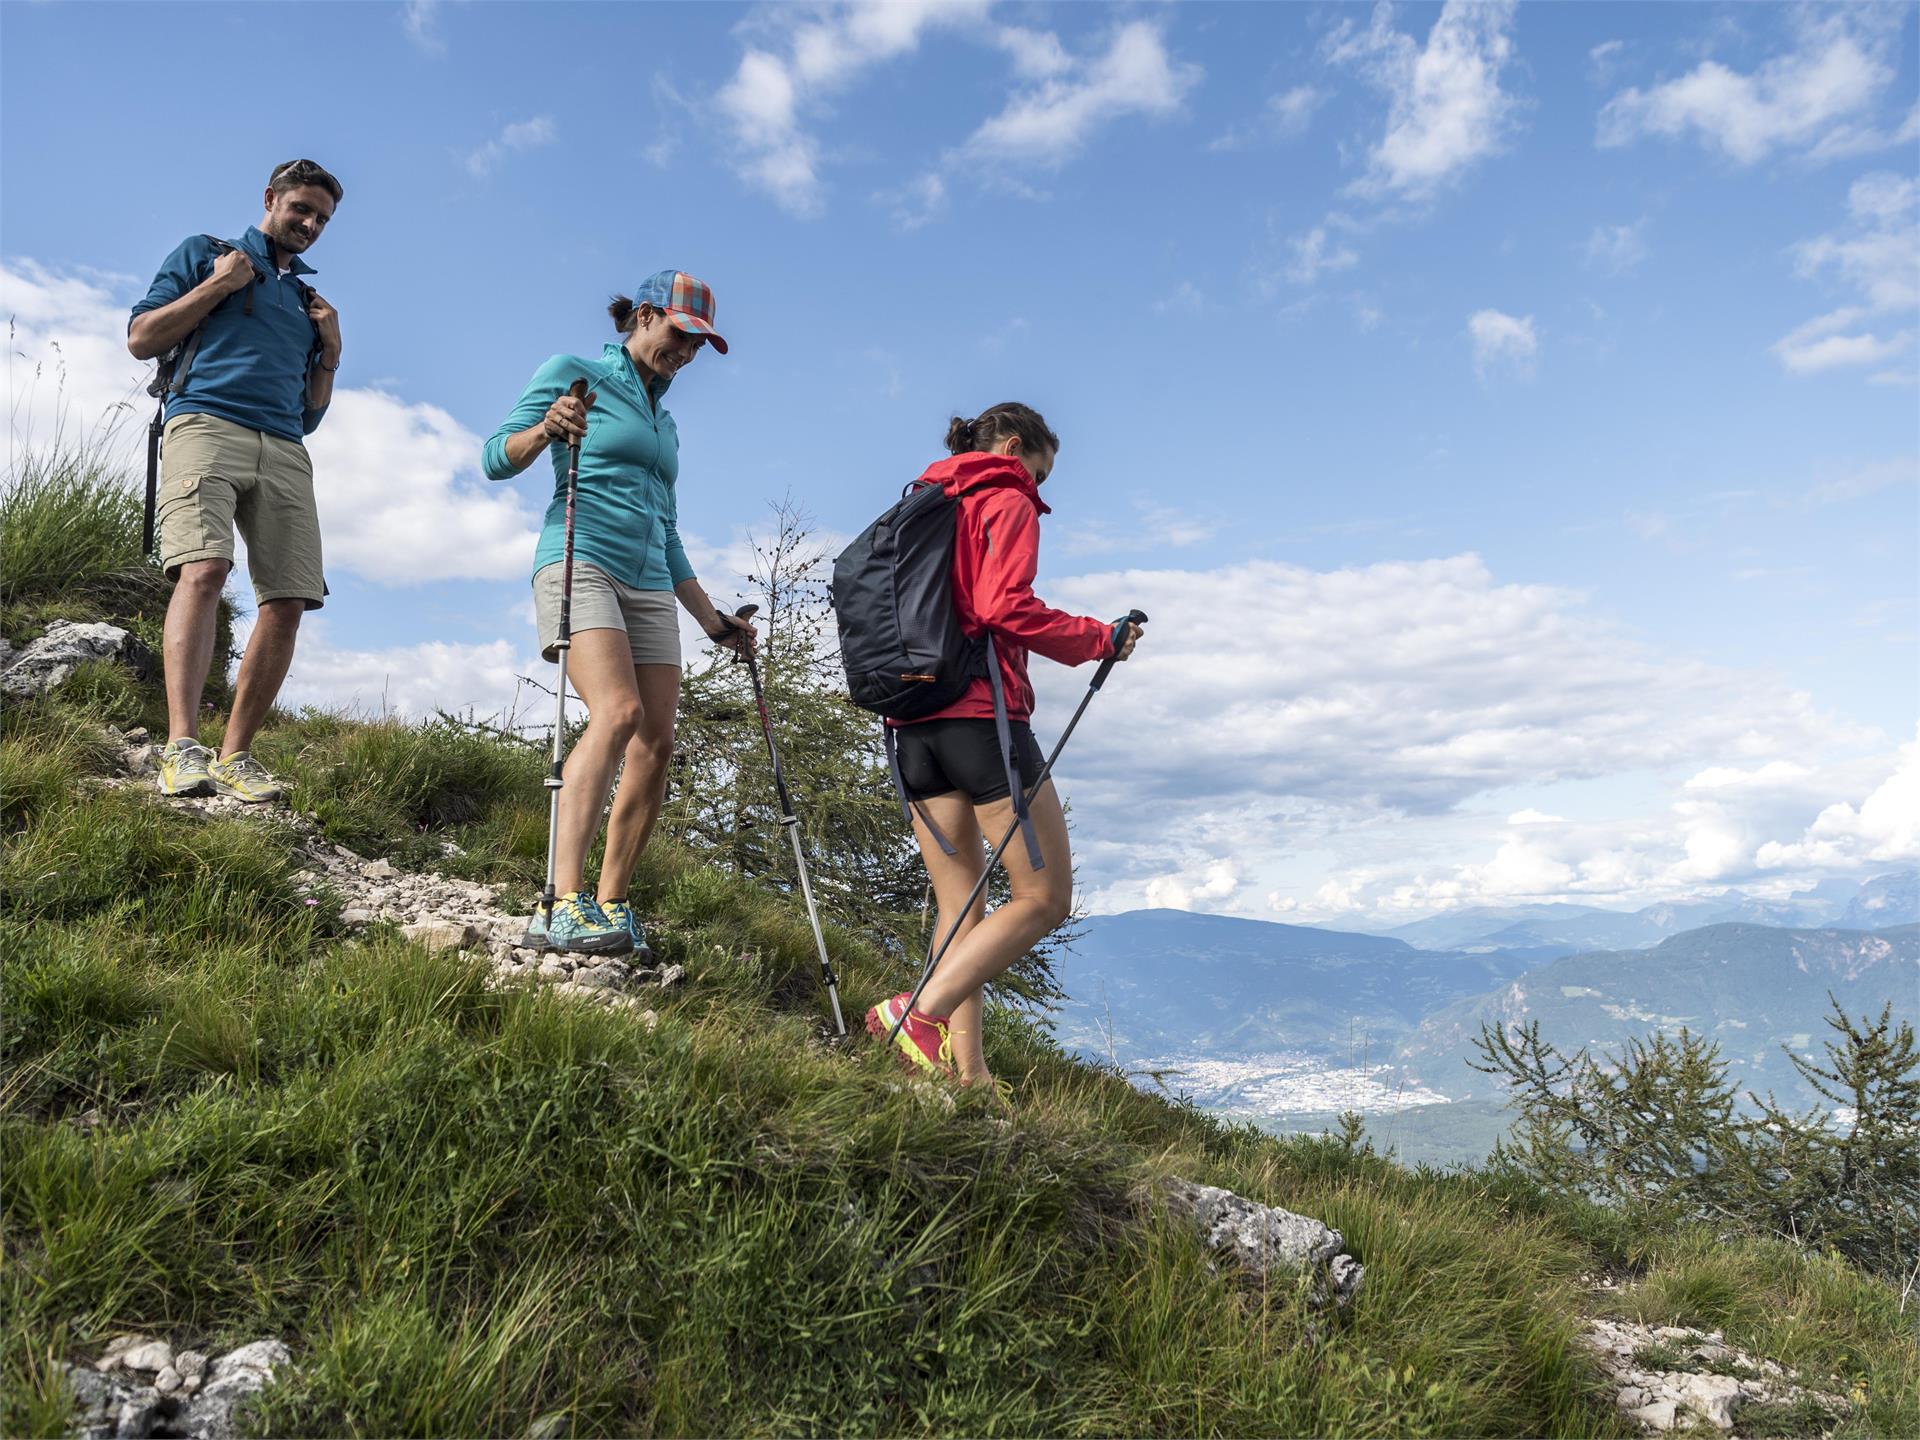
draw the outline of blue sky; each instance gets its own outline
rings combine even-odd
[[[274,162],[307,154],[340,174],[348,195],[313,261],[346,337],[340,400],[313,444],[335,597],[307,631],[287,695],[310,703],[499,709],[535,667],[526,583],[541,487],[483,481],[477,448],[548,353],[599,350],[606,296],[667,265],[711,283],[732,354],[701,356],[671,394],[683,441],[680,521],[705,582],[724,599],[768,501],[791,491],[830,535],[850,534],[936,454],[947,416],[1015,397],[1040,406],[1066,441],[1049,492],[1041,593],[1094,614],[1147,608],[1150,638],[1083,725],[1064,770],[1093,908],[1166,903],[1265,917],[1387,923],[1466,903],[1563,898],[1622,906],[1739,886],[1764,893],[1913,863],[1920,792],[1916,721],[1920,92],[1914,7],[1033,5],[965,1],[879,5],[9,5],[0,12],[0,309],[13,316],[12,446],[45,438],[55,404],[87,426],[143,378],[119,347],[126,307],[183,234],[242,229]],[[1050,740],[1085,676],[1046,674],[1037,729]]]

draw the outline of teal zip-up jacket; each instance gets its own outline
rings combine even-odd
[[[667,590],[695,576],[677,531],[678,436],[675,421],[659,403],[665,384],[652,399],[623,344],[609,343],[598,361],[565,354],[553,356],[537,369],[509,415],[483,448],[483,469],[495,482],[513,477],[505,452],[509,437],[539,424],[551,405],[578,378],[585,378],[597,398],[588,415],[588,431],[580,451],[575,520],[575,554],[622,583],[640,590]],[[568,447],[556,440],[547,447],[556,481],[534,557],[534,571],[563,558]]]

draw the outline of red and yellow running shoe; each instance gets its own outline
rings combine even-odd
[[[903,992],[870,1009],[866,1015],[866,1028],[871,1035],[884,1039],[904,1014],[906,1018],[895,1035],[896,1059],[909,1068],[925,1074],[951,1080],[955,1077],[947,1017],[929,1016],[917,1010],[906,1010],[910,995]]]

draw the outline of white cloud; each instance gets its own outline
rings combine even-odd
[[[1393,29],[1391,7],[1382,0],[1364,31],[1345,20],[1330,34],[1325,51],[1333,62],[1353,65],[1390,96],[1386,133],[1369,154],[1369,172],[1354,187],[1361,193],[1422,199],[1499,150],[1513,120],[1516,102],[1500,85],[1501,72],[1513,57],[1514,4],[1507,0],[1448,0],[1422,48],[1410,35]]]
[[[1920,739],[1901,747],[1892,772],[1858,806],[1842,800],[1824,808],[1799,840],[1765,844],[1757,852],[1756,863],[1762,869],[1910,862],[1920,858]]]
[[[556,672],[533,655],[531,632],[524,652],[506,638],[475,644],[432,642],[374,650],[341,649],[330,642],[327,623],[316,617],[305,622],[292,666],[280,695],[279,704],[421,719],[441,709],[456,715],[470,709],[480,718],[523,727],[552,724],[552,696],[520,683],[519,676],[528,676],[550,686]]]
[[[438,407],[405,401],[383,390],[341,388],[323,424],[307,442],[314,461],[328,567],[394,586],[457,578],[519,578],[525,575],[538,522],[512,487],[488,485],[479,475],[480,439]],[[67,411],[70,439],[97,432],[102,416],[136,419],[113,437],[135,464],[131,446],[149,412],[143,389],[152,367],[132,360],[124,346],[129,303],[114,292],[137,293],[138,284],[118,277],[59,274],[28,260],[0,265],[0,312],[14,316],[14,348],[27,358],[9,372],[20,393],[8,393],[9,412],[21,419],[20,443],[43,445],[53,440],[51,408],[57,397]]]
[[[1796,272],[1804,278],[1818,280],[1833,276],[1850,294],[1850,302],[1802,324],[1770,347],[1784,367],[1799,374],[1841,367],[1879,364],[1906,350],[1914,340],[1911,322],[1920,306],[1920,228],[1915,212],[1920,206],[1920,183],[1910,176],[1878,171],[1855,180],[1848,192],[1850,226],[1793,246]],[[1883,328],[1882,319],[1898,316],[1893,329]]]
[[[1891,130],[1883,130],[1871,125],[1842,125],[1829,132],[1809,153],[1811,160],[1820,161],[1843,158],[1904,146],[1911,147],[1920,137],[1920,103],[1915,103],[1898,127]]]
[[[1294,284],[1309,285],[1315,282],[1320,274],[1348,269],[1357,264],[1358,256],[1354,251],[1337,240],[1330,243],[1325,226],[1317,226],[1290,241],[1291,257],[1284,267],[1286,278]]]
[[[1227,900],[1240,886],[1239,870],[1231,861],[1205,861],[1175,873],[1155,877],[1145,882],[1143,898],[1146,907],[1184,910],[1207,909],[1215,902]]]
[[[874,198],[876,203],[886,206],[896,227],[903,232],[912,232],[944,216],[948,208],[948,187],[938,172],[928,171],[898,188],[877,193]]]
[[[1623,275],[1637,267],[1647,256],[1646,232],[1650,221],[1643,219],[1627,224],[1601,225],[1595,227],[1585,244],[1585,257],[1588,265],[1615,276]]]
[[[983,19],[992,0],[856,0],[852,3],[770,12],[767,18],[776,30],[765,44],[748,47],[732,77],[715,98],[720,112],[729,126],[736,151],[736,171],[747,182],[769,193],[785,211],[804,218],[820,214],[824,206],[820,145],[803,120],[870,68],[913,52],[928,29]]]
[[[482,439],[435,405],[407,402],[383,391],[346,389],[337,393],[324,424],[306,441],[312,457],[328,568],[343,568],[385,585],[407,585],[459,578],[516,579],[528,572],[539,522],[512,487],[487,483],[478,471]],[[542,459],[528,470],[536,486],[547,477]]]
[[[152,414],[153,402],[142,393],[152,374],[152,365],[133,360],[125,347],[129,305],[114,298],[114,292],[144,293],[131,277],[52,271],[31,260],[0,260],[0,314],[9,320],[12,363],[6,366],[7,404],[14,445],[47,445],[61,429],[69,440],[101,435],[108,427],[118,425],[117,442],[130,445]]]
[[[1265,143],[1295,139],[1306,133],[1316,112],[1331,96],[1330,91],[1310,85],[1296,85],[1283,92],[1268,97],[1260,114],[1255,120],[1234,126],[1208,143],[1208,151],[1219,152],[1243,150]]]
[[[1167,52],[1161,30],[1151,22],[1135,20],[1117,27],[1105,53],[1048,77],[1026,93],[1014,97],[1000,113],[982,124],[962,147],[972,157],[1026,166],[1060,166],[1078,152],[1101,125],[1129,115],[1166,116],[1177,111],[1185,94],[1201,77],[1199,66],[1174,60]]]
[[[444,53],[445,45],[438,28],[440,0],[404,0],[400,10],[400,17],[403,29],[409,41],[424,54],[437,55]]]
[[[1906,14],[1900,6],[1853,5],[1824,10],[1804,7],[1792,11],[1793,46],[1744,75],[1711,58],[1681,77],[1646,89],[1630,88],[1613,97],[1600,112],[1596,142],[1603,148],[1622,146],[1648,135],[1675,137],[1692,134],[1741,165],[1757,163],[1778,150],[1808,147],[1815,153],[1852,153],[1865,132],[1841,123],[1871,107],[1897,74],[1895,48]]]
[[[1406,813],[1439,813],[1489,791],[1687,763],[1696,756],[1726,763],[1791,755],[1837,732],[1802,696],[1768,677],[1649,653],[1581,612],[1578,597],[1556,587],[1498,583],[1477,556],[1390,563],[1329,572],[1259,560],[1203,572],[1138,569],[1061,581],[1048,599],[1086,613],[1107,613],[1123,598],[1153,616],[1138,654],[1101,693],[1102,724],[1077,737],[1075,769],[1112,782],[1142,821],[1171,805],[1237,803],[1249,795],[1290,797]],[[1086,676],[1044,665],[1035,669],[1045,711],[1058,715],[1077,699]]]
[[[1055,33],[1018,26],[1004,26],[996,32],[995,43],[1013,59],[1016,73],[1026,80],[1043,80],[1064,74],[1073,67],[1074,62]]]
[[[1515,317],[1493,309],[1482,309],[1469,318],[1467,330],[1472,346],[1476,373],[1485,378],[1496,375],[1530,376],[1538,353],[1539,344],[1532,316]]]
[[[462,161],[469,174],[478,181],[488,179],[509,156],[552,144],[558,139],[557,131],[551,117],[543,115],[506,125],[498,135],[466,153]]]

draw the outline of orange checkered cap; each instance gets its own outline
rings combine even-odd
[[[719,354],[727,354],[727,343],[714,328],[715,303],[711,289],[693,276],[677,270],[663,270],[649,277],[637,288],[633,297],[636,306],[646,303],[665,313],[676,327],[684,332],[702,335]]]

